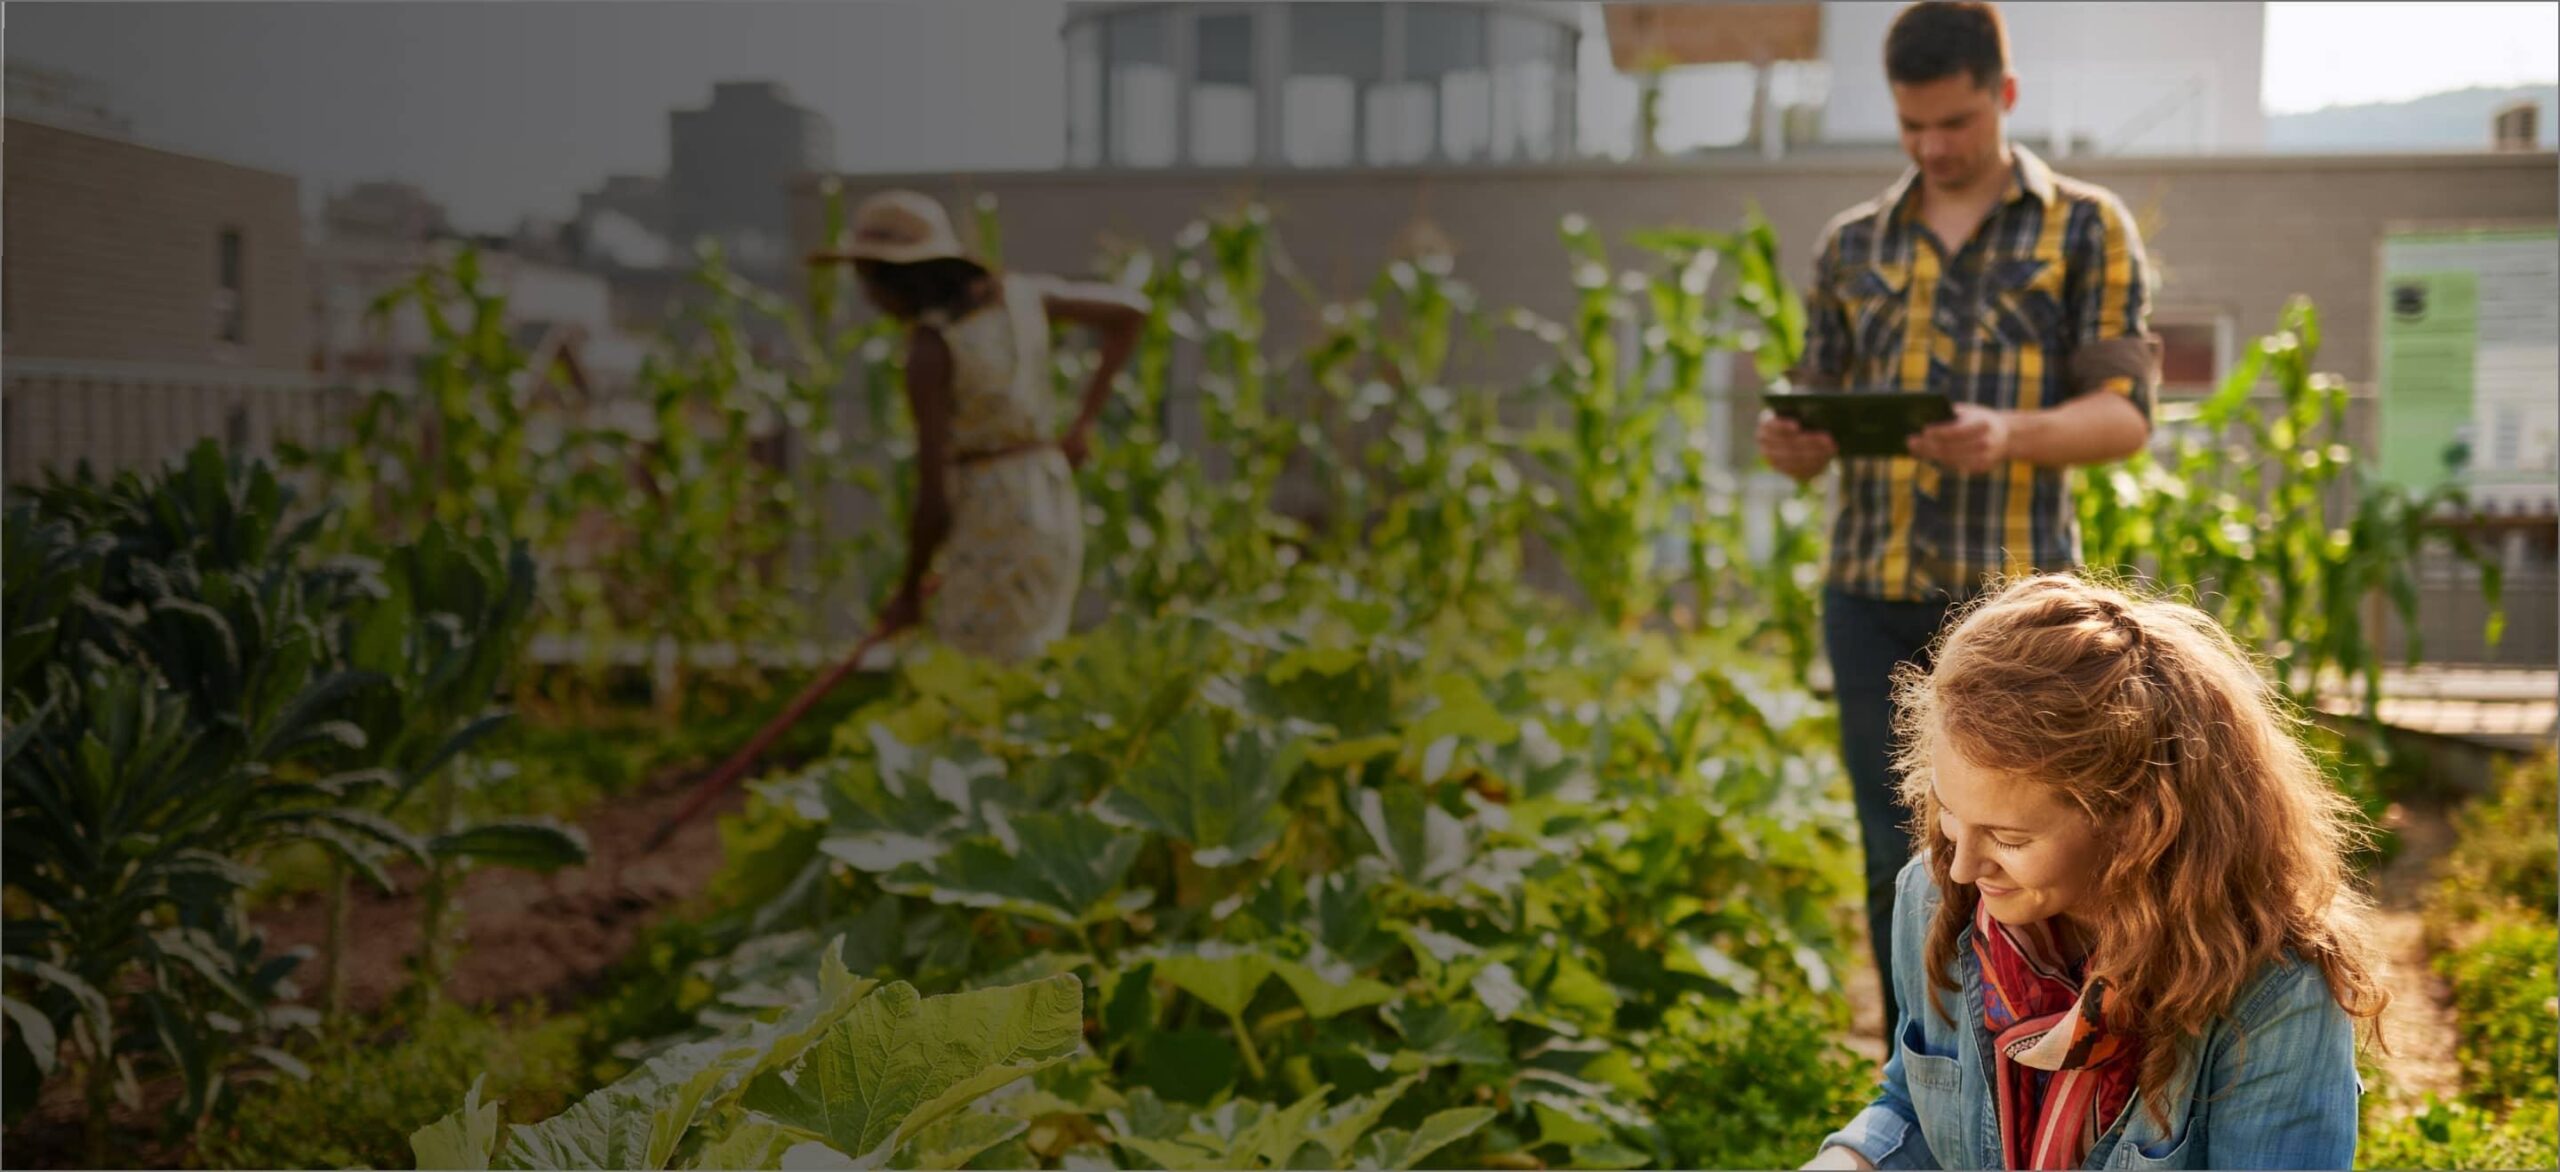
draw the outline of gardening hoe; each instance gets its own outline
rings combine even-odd
[[[883,625],[875,627],[855,648],[848,657],[803,689],[775,718],[766,724],[697,787],[686,803],[663,824],[648,841],[646,851],[655,852],[684,824],[723,792],[738,782],[769,744],[798,722],[816,703],[855,670],[867,653],[899,629]]]

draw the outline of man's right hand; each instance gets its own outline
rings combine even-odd
[[[1837,454],[1837,444],[1828,433],[1809,429],[1764,409],[1759,420],[1755,436],[1759,453],[1772,467],[1799,482],[1807,481],[1822,472]]]

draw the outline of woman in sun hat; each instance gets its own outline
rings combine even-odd
[[[2298,719],[2233,638],[2202,611],[2064,574],[2021,579],[1979,599],[1946,634],[1929,671],[1906,667],[1897,678],[1900,786],[1919,852],[1900,874],[1891,935],[1901,1011],[1876,1099],[1823,1145],[1809,1168],[2351,1168],[2358,1126],[2357,1021],[2376,1023],[2386,1001],[2367,927],[2368,901],[2350,882],[2346,854],[2363,836],[2360,811],[2329,782],[2297,736]]]
[[[940,639],[960,650],[1009,663],[1033,658],[1068,628],[1081,577],[1083,518],[1073,478],[1112,382],[1132,351],[1146,314],[1142,301],[1115,286],[996,271],[965,250],[940,203],[916,191],[896,190],[870,197],[853,215],[851,248],[812,256],[813,263],[851,262],[872,305],[908,326],[905,383],[916,431],[918,483],[903,580],[879,617],[882,629],[896,630],[921,619],[929,569],[935,581],[931,626]],[[1062,433],[1052,428],[1050,328],[1057,321],[1079,323],[1101,333],[1100,355],[1074,420]]]

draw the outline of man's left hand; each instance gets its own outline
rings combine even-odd
[[[1937,462],[1957,471],[1976,474],[1992,471],[2010,460],[2011,425],[2007,413],[1969,403],[1956,403],[1954,419],[1928,426],[1907,441],[1912,455]]]

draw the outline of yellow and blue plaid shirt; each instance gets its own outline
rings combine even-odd
[[[2014,163],[2008,194],[1951,258],[1918,217],[1917,171],[1908,171],[1879,197],[1841,214],[1825,231],[1812,286],[1802,384],[1854,390],[1929,390],[1994,409],[2033,411],[2091,391],[2125,395],[2150,418],[2157,380],[2147,321],[2151,283],[2137,229],[2113,192],[2056,173],[2025,148],[2011,145]],[[1844,593],[1893,601],[1969,596],[1993,575],[2075,567],[2081,555],[2070,469],[2016,462],[1986,474],[1961,474],[1913,457],[1842,458],[1827,580]]]

